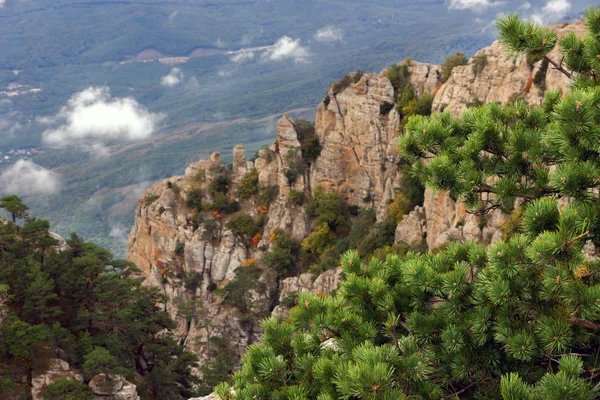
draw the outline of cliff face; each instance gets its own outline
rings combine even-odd
[[[505,53],[501,47],[500,43],[496,41],[490,46],[481,50],[472,57],[468,65],[455,67],[450,78],[440,89],[436,95],[433,104],[433,111],[440,111],[448,108],[454,115],[458,115],[467,108],[474,105],[495,102],[505,103],[520,97],[531,104],[540,104],[546,90],[561,89],[565,94],[568,89],[568,79],[560,72],[542,61],[531,64],[527,62],[526,57],[520,57],[513,61],[506,58]],[[585,25],[583,20],[574,23],[570,23],[552,27],[560,38],[572,30],[579,36],[584,33]],[[561,57],[558,46],[548,55],[554,60],[560,61]]]
[[[295,121],[284,115],[278,123],[276,140],[269,148],[260,150],[253,161],[247,161],[243,145],[234,147],[228,200],[239,200],[241,211],[256,219],[264,218],[262,234],[251,247],[226,226],[231,216],[215,215],[216,225],[208,229],[197,221],[196,212],[188,205],[189,193],[198,190],[205,194],[210,191],[209,184],[223,169],[219,153],[190,165],[183,176],[166,179],[153,185],[139,200],[135,221],[130,235],[127,258],[137,264],[147,278],[146,284],[161,288],[168,297],[167,310],[178,323],[177,335],[186,346],[200,356],[202,364],[214,358],[220,351],[214,344],[214,338],[220,339],[231,352],[230,364],[236,368],[247,345],[255,341],[260,333],[256,319],[268,315],[285,316],[287,312],[285,301],[291,294],[300,292],[329,293],[337,287],[340,277],[339,269],[330,270],[320,276],[307,274],[280,280],[272,270],[260,269],[260,280],[267,289],[248,293],[252,300],[252,319],[232,305],[225,303],[219,290],[235,278],[237,269],[243,265],[260,265],[264,253],[273,247],[272,235],[279,228],[298,240],[304,239],[314,228],[304,206],[294,205],[290,197],[302,192],[307,199],[318,189],[342,192],[349,204],[374,208],[378,220],[384,219],[389,204],[401,188],[402,174],[398,167],[399,156],[396,149],[400,117],[394,106],[389,112],[382,112],[382,106],[395,101],[394,90],[384,71],[379,74],[365,74],[342,88],[335,85],[328,91],[328,100],[319,104],[315,120],[315,131],[322,147],[320,155],[300,172],[291,185],[288,173],[302,160],[301,143]],[[523,58],[513,62],[505,59],[498,42],[474,55],[468,66],[455,67],[449,80],[441,85],[439,66],[411,61],[409,79],[417,95],[427,93],[434,96],[433,111],[446,109],[455,114],[480,102],[499,101],[504,102],[520,97],[533,104],[540,103],[545,90],[556,88],[566,89],[566,83],[558,72],[540,63],[529,65]],[[501,239],[501,226],[506,217],[497,211],[483,218],[467,213],[462,203],[453,201],[446,193],[433,194],[427,189],[424,204],[405,216],[396,229],[396,240],[418,247],[424,239],[431,250],[450,241],[473,240],[490,243]],[[255,197],[244,201],[235,195],[243,177],[254,169],[258,175],[259,185],[264,188],[277,187],[279,192],[268,207],[261,207]],[[561,35],[571,29],[581,32],[582,23],[556,27]]]

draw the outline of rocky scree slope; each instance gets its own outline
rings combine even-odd
[[[385,70],[378,74],[353,74],[330,87],[325,101],[319,104],[315,120],[315,131],[322,149],[316,159],[306,160],[302,152],[302,134],[295,121],[284,115],[277,124],[277,139],[272,145],[259,151],[256,158],[249,162],[242,144],[233,148],[233,165],[229,168],[222,163],[219,153],[190,165],[183,176],[169,178],[155,184],[140,198],[129,240],[127,258],[135,263],[147,277],[146,284],[160,287],[168,298],[165,306],[178,325],[176,333],[182,342],[199,356],[203,366],[225,353],[231,370],[239,367],[239,360],[247,345],[258,339],[260,332],[258,320],[272,312],[278,315],[286,314],[285,299],[295,292],[308,291],[327,294],[336,289],[341,272],[334,268],[319,276],[307,273],[287,278],[273,270],[260,267],[264,254],[275,245],[278,232],[285,232],[300,242],[312,232],[314,223],[299,198],[309,199],[319,190],[341,192],[350,205],[374,208],[379,221],[386,217],[388,205],[403,188],[396,143],[401,118],[396,108],[397,96]],[[440,66],[409,61],[410,80],[416,95],[429,94],[433,97],[433,111],[449,110],[454,115],[467,108],[491,101],[507,102],[518,98],[538,104],[546,90],[557,88],[566,89],[567,84],[561,74],[542,62],[531,64],[525,59],[507,60],[497,42],[473,55],[468,65],[455,67],[448,81],[442,85]],[[454,201],[445,193],[433,193],[426,189],[424,203],[404,217],[396,229],[396,241],[418,246],[425,241],[430,250],[450,241],[473,240],[490,243],[501,239],[501,226],[506,217],[497,211],[483,218],[467,213],[463,205]],[[223,288],[236,278],[236,270],[243,266],[255,267],[257,283],[244,294],[245,312],[223,300]],[[239,214],[245,214],[258,223],[251,229],[252,237],[236,232],[229,223]],[[555,27],[561,35],[569,30],[582,31],[583,22]],[[252,179],[257,184],[250,195],[239,195]]]

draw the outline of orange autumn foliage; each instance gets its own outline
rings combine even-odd
[[[261,240],[263,236],[261,233],[257,233],[251,240],[251,242],[252,246],[256,248]]]
[[[253,258],[249,258],[241,263],[242,266],[245,267],[254,267],[256,266],[256,262]]]
[[[270,232],[269,242],[272,242],[277,239],[277,236],[274,229],[273,228]]]
[[[263,214],[263,215],[268,213],[268,208],[264,206],[263,207],[262,205],[257,207],[257,211],[262,214]]]
[[[163,276],[170,270],[168,269],[170,268],[166,267],[164,268],[159,271],[162,276]]]
[[[222,214],[221,214],[217,211],[213,211],[213,214],[216,219],[221,219],[223,217]]]

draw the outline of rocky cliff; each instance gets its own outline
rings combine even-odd
[[[130,234],[127,258],[138,265],[146,277],[146,284],[162,288],[168,300],[165,306],[178,323],[177,336],[206,364],[220,353],[227,352],[231,368],[235,369],[245,348],[259,337],[260,331],[257,320],[270,314],[282,317],[288,312],[285,300],[291,294],[306,291],[329,293],[336,288],[340,278],[340,269],[329,270],[320,276],[306,273],[284,279],[268,268],[261,268],[261,261],[266,251],[273,248],[277,231],[284,231],[300,242],[314,230],[314,223],[297,197],[311,198],[317,190],[336,191],[343,194],[349,204],[374,209],[378,220],[386,219],[388,207],[402,187],[402,178],[396,144],[401,116],[393,105],[398,97],[384,69],[380,74],[352,74],[330,88],[326,100],[319,104],[315,120],[315,131],[320,143],[320,154],[314,159],[304,160],[302,135],[296,121],[284,115],[277,124],[277,137],[272,145],[261,150],[249,162],[242,144],[234,147],[232,167],[225,166],[218,153],[189,166],[183,176],[166,179],[153,185],[139,200],[135,222]],[[440,83],[440,66],[415,62],[409,62],[409,80],[416,95],[428,94],[433,96],[433,111],[449,110],[457,115],[466,108],[490,101],[504,102],[521,98],[533,104],[540,102],[546,90],[556,88],[567,89],[561,75],[542,62],[530,64],[524,59],[506,60],[497,42],[473,56],[468,65],[456,67],[446,83]],[[445,193],[432,193],[426,190],[424,204],[405,216],[396,228],[396,241],[418,246],[425,240],[430,249],[458,240],[495,241],[501,238],[500,228],[505,218],[499,211],[483,218],[467,213],[463,205],[454,201]],[[222,289],[236,278],[236,271],[242,266],[254,267],[262,288],[247,291],[250,308],[244,312],[224,300]],[[235,214],[243,213],[260,222],[260,231],[250,241],[228,224]],[[203,204],[221,201],[226,208],[235,204],[235,210],[209,212],[209,224],[205,212],[199,212],[197,196]],[[239,195],[250,174],[256,174],[260,191],[250,196]],[[582,31],[582,22],[555,27],[561,35],[569,30]],[[227,174],[222,192],[214,184]],[[265,201],[263,191],[271,193],[271,200]]]

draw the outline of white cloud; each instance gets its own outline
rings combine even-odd
[[[220,48],[228,46],[227,45],[227,44],[224,40],[223,42],[219,37],[215,43],[216,46]]]
[[[235,63],[242,63],[246,61],[248,61],[254,58],[255,54],[253,51],[244,49],[237,52],[231,57],[231,61]]]
[[[482,12],[491,7],[499,6],[504,3],[502,1],[486,0],[449,0],[447,4],[449,9],[454,10],[470,10],[474,12]]]
[[[168,16],[168,20],[171,22],[177,17],[178,13],[178,11],[175,11],[173,12]]]
[[[132,97],[112,98],[108,87],[91,87],[73,95],[67,103],[55,116],[37,119],[41,123],[53,126],[45,131],[42,136],[45,144],[61,147],[69,145],[82,145],[89,146],[111,140],[123,140],[134,141],[146,139],[152,135],[163,115],[152,113]]]
[[[531,18],[534,22],[541,24],[551,24],[559,22],[567,16],[570,11],[572,7],[570,0],[549,0],[543,8],[537,12],[532,15]]]
[[[526,1],[518,8],[521,10],[529,10],[532,6],[530,2]]]
[[[340,29],[332,26],[328,26],[318,30],[314,35],[314,39],[319,42],[327,42],[342,41],[343,37],[343,31]]]
[[[0,0],[0,9],[4,7],[5,3],[5,0]]]
[[[288,59],[292,59],[296,62],[304,62],[308,61],[309,54],[306,48],[302,47],[300,43],[300,39],[295,40],[287,36],[283,36],[270,48],[263,53],[261,57],[265,60],[274,61],[282,61]]]
[[[52,194],[58,192],[61,184],[59,175],[28,160],[21,159],[0,174],[0,186],[4,193],[12,193],[21,195],[44,194]]]
[[[163,86],[172,87],[178,85],[182,80],[184,76],[182,72],[179,68],[172,68],[172,69],[168,75],[162,77],[161,80],[161,85]]]

